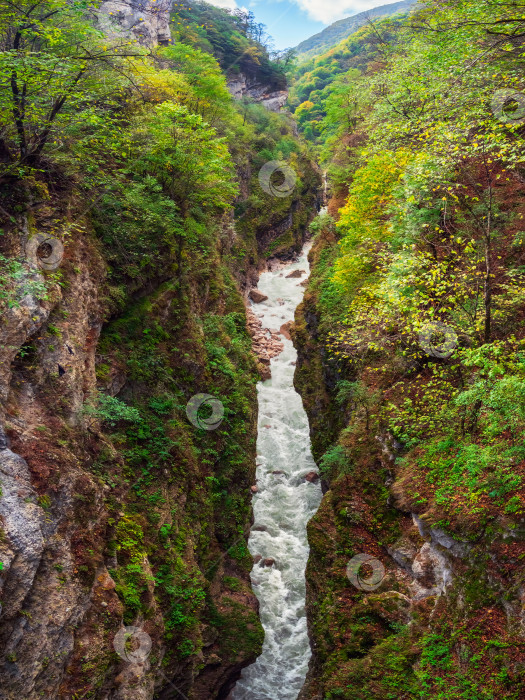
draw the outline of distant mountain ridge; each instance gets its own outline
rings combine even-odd
[[[336,45],[360,28],[369,18],[384,17],[408,10],[416,4],[418,0],[401,0],[401,1],[377,7],[338,21],[329,26],[319,33],[300,43],[296,48],[297,54],[301,60],[305,60],[313,56],[324,52]]]

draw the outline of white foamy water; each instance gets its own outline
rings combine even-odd
[[[253,588],[260,602],[260,614],[265,633],[263,652],[256,662],[244,670],[230,697],[234,700],[295,700],[304,683],[311,653],[307,631],[305,611],[305,569],[309,553],[305,527],[321,502],[321,485],[305,481],[305,475],[317,469],[311,453],[308,420],[300,397],[292,385],[297,354],[291,341],[283,337],[284,351],[271,362],[272,379],[258,385],[259,416],[257,450],[257,485],[259,489],[253,500],[255,520],[249,539],[249,548],[252,554],[275,560],[275,565],[267,567],[261,562],[255,565],[251,574]],[[298,261],[282,269],[262,274],[257,288],[269,297],[267,302],[254,305],[253,310],[261,319],[264,328],[277,330],[284,324],[294,319],[295,309],[302,300],[304,288],[300,283],[306,279],[309,272],[306,247]],[[301,278],[285,279],[294,269],[307,272]]]

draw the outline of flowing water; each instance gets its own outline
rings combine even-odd
[[[249,540],[249,549],[254,556],[261,555],[263,560],[255,565],[251,574],[253,588],[260,602],[260,614],[265,633],[263,652],[254,664],[243,670],[242,675],[230,697],[234,700],[295,700],[304,682],[311,654],[305,614],[305,569],[309,552],[305,527],[318,508],[321,498],[320,484],[305,481],[305,475],[317,469],[311,453],[308,420],[300,397],[292,385],[297,355],[292,342],[283,337],[284,351],[271,362],[272,379],[258,385],[259,416],[257,450],[257,491],[253,502],[255,521]],[[269,297],[266,302],[255,305],[253,310],[261,319],[264,328],[277,330],[285,323],[294,319],[295,309],[302,300],[304,288],[301,284],[309,273],[306,247],[298,261],[283,268],[262,274],[257,288]],[[300,278],[286,278],[294,269],[307,272]],[[274,566],[264,566],[264,559],[275,559]]]

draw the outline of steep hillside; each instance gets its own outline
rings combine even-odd
[[[404,25],[405,15],[392,20],[381,20],[362,27],[334,48],[298,66],[291,79],[291,85],[288,103],[297,120],[301,134],[310,142],[315,145],[318,156],[324,166],[330,169],[334,176],[334,156],[331,137],[335,120],[334,116],[341,105],[345,111],[339,116],[349,121],[354,118],[348,103],[348,83],[360,75],[372,70],[384,60],[384,50],[387,45],[394,43],[399,32]],[[330,114],[331,119],[325,119]]]
[[[449,3],[429,2],[391,42],[382,42],[380,60],[370,62],[366,72],[350,70],[342,92],[324,120],[325,158],[337,160],[337,192],[326,214],[311,225],[317,236],[311,255],[313,273],[293,332],[301,353],[295,380],[310,417],[314,454],[323,475],[324,501],[309,526],[308,613],[314,658],[301,700],[324,698],[468,699],[523,698],[525,691],[525,643],[523,613],[525,530],[525,279],[523,95],[523,10],[488,0]]]
[[[400,12],[404,13],[416,4],[416,0],[403,0],[397,2],[380,6],[338,21],[323,30],[319,33],[300,43],[296,48],[298,58],[301,62],[306,61],[326,52],[337,45],[371,20],[376,20],[380,18],[389,17]]]
[[[385,17],[362,27],[326,53],[298,67],[289,100],[297,118],[265,109],[279,107],[290,57],[274,60],[251,13],[175,2],[169,19],[165,0],[21,0],[0,3],[0,692],[1,700],[173,700],[226,700],[240,675],[261,653],[264,635],[249,574],[257,560],[253,582],[271,613],[272,678],[291,679],[285,695],[293,696],[304,677],[308,628],[313,657],[299,700],[522,700],[525,696],[525,7],[496,0],[427,0],[408,16]],[[266,384],[261,426],[265,439],[256,479],[258,379],[270,377],[269,352],[284,346],[282,383]],[[272,269],[264,332],[246,305],[269,258]],[[264,656],[244,697],[282,699],[282,687],[264,673]],[[291,502],[317,508],[321,483],[324,499],[308,526],[307,621],[304,610],[305,512]],[[289,376],[293,370],[309,419],[315,471]],[[289,274],[281,269],[313,234],[309,282],[302,259]],[[246,542],[250,530],[280,547],[252,558]],[[271,504],[272,521],[254,523],[251,496]],[[322,177],[313,152],[326,170],[327,208],[320,215]],[[305,292],[292,327],[288,315]]]
[[[235,104],[216,59],[190,40],[151,50],[117,32],[105,37],[85,13],[85,3],[48,0],[0,7],[1,66],[0,211],[2,230],[0,241],[0,597],[0,694],[2,698],[111,698],[147,700],[184,695],[191,698],[225,697],[243,668],[260,654],[263,635],[249,581],[252,559],[245,544],[252,519],[250,499],[254,477],[257,406],[255,386],[262,368],[254,354],[246,320],[245,297],[270,253],[287,257],[300,248],[317,199],[320,178],[289,121],[254,104]],[[263,164],[278,160],[295,173],[293,186],[272,196],[280,184],[258,179]]]
[[[261,86],[268,91],[275,92],[288,88],[284,62],[271,59],[267,46],[263,43],[264,27],[256,21],[252,13],[240,9],[232,13],[199,0],[189,6],[175,4],[174,16],[171,25],[173,41],[189,42],[214,55],[230,81],[236,81],[243,75],[248,83]]]

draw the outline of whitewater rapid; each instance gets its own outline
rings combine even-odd
[[[307,631],[305,611],[305,570],[309,553],[306,531],[307,523],[315,513],[321,501],[320,483],[311,483],[305,480],[307,473],[318,470],[311,453],[308,419],[300,397],[293,385],[297,354],[292,342],[282,336],[284,351],[271,361],[272,379],[258,384],[259,415],[257,449],[257,491],[253,500],[255,521],[249,537],[249,548],[254,557],[261,556],[262,560],[254,565],[251,575],[252,585],[260,604],[260,614],[265,633],[263,652],[256,662],[244,670],[230,697],[234,700],[295,700],[304,683],[311,653]],[[266,302],[254,305],[253,310],[262,321],[263,328],[278,330],[284,324],[294,319],[295,311],[304,296],[304,287],[300,284],[309,276],[308,245],[297,261],[285,267],[261,274],[258,289],[269,297]],[[305,274],[298,278],[286,278],[294,270],[304,270]],[[275,559],[274,566],[264,566],[264,559]]]

